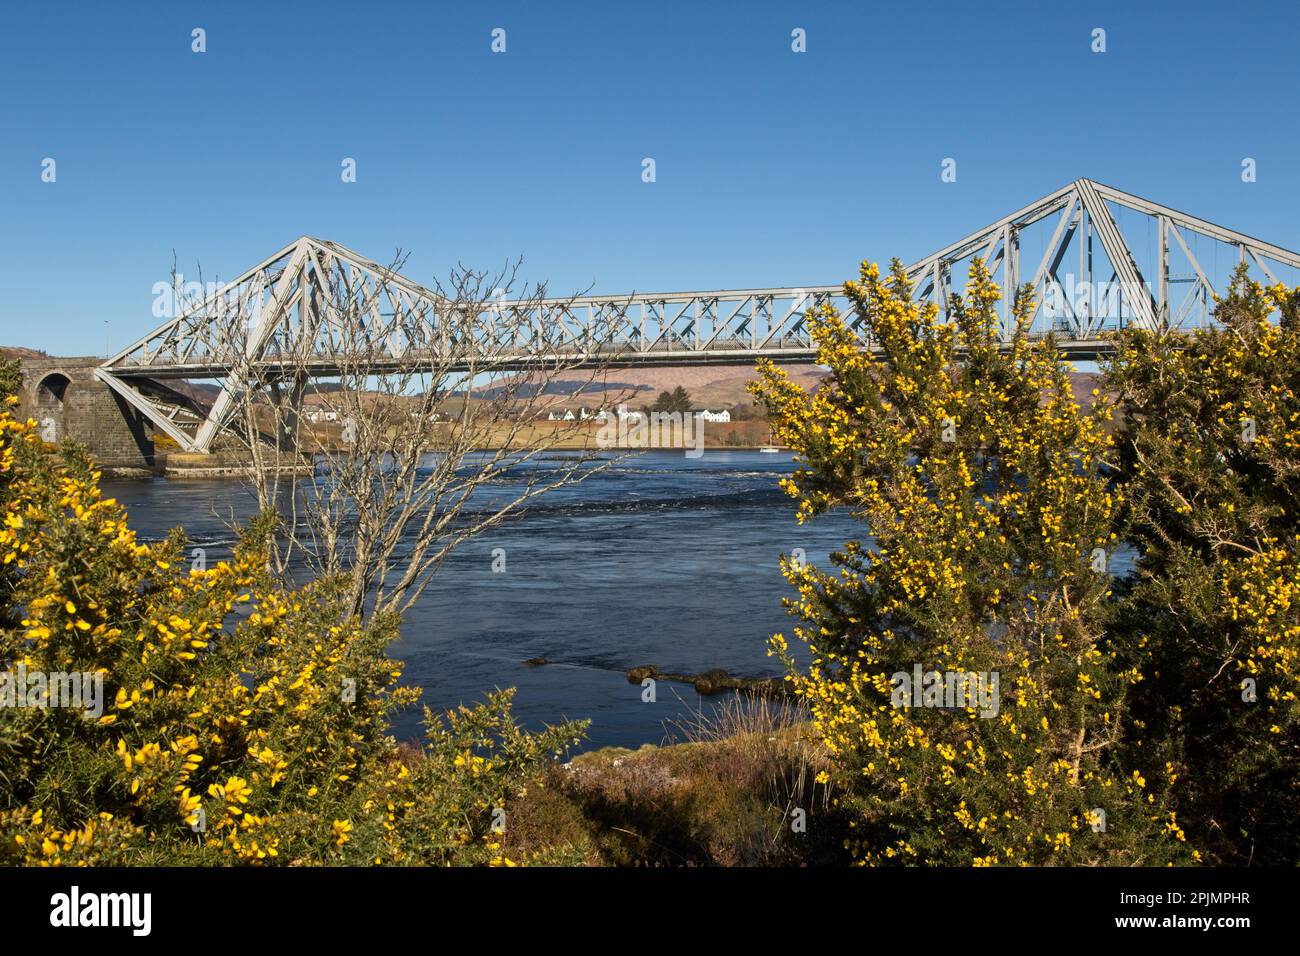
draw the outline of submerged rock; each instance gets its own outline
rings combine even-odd
[[[785,699],[793,697],[785,682],[778,678],[758,678],[733,676],[727,670],[715,668],[699,674],[682,674],[662,672],[653,665],[644,665],[628,670],[627,675],[628,683],[639,683],[648,678],[692,685],[700,695],[710,696],[729,691],[742,691],[758,696],[773,699]]]

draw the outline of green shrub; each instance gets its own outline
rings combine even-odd
[[[1131,749],[1148,766],[1172,762],[1180,776],[1174,790],[1181,825],[1216,863],[1296,864],[1300,853],[1300,620],[1300,290],[1260,287],[1241,267],[1215,313],[1220,325],[1185,336],[1127,330],[1104,379],[1123,410],[1117,456],[1127,497],[1126,535],[1140,551],[1137,579],[1116,611],[1115,632],[1129,659],[1147,658],[1153,663],[1130,711],[1149,742]]]
[[[440,717],[426,711],[427,734],[422,749],[400,749],[387,730],[392,714],[416,701],[419,692],[399,686],[402,667],[384,652],[398,632],[398,620],[383,615],[364,623],[346,613],[342,590],[327,579],[291,591],[266,573],[267,518],[251,524],[230,561],[192,567],[181,533],[153,545],[138,542],[120,505],[100,494],[99,476],[75,448],[56,454],[6,410],[0,413],[0,663],[12,673],[88,675],[86,688],[102,681],[100,707],[0,706],[0,862],[23,864],[115,863],[406,864],[513,863],[500,850],[501,813],[546,763],[579,738],[583,725],[568,724],[531,735],[514,724],[510,691]]]
[[[849,541],[824,569],[785,559],[783,569],[799,595],[788,603],[812,663],[798,666],[782,634],[772,640],[834,761],[830,781],[857,820],[850,848],[863,863],[991,864],[1151,864],[1194,859],[1167,801],[1168,775],[1141,774],[1123,760],[1128,708],[1144,677],[1144,663],[1117,661],[1103,626],[1110,579],[1096,566],[1114,549],[1113,522],[1118,500],[1103,467],[1109,448],[1104,401],[1086,413],[1077,406],[1051,341],[1033,345],[1027,335],[1031,307],[1025,294],[1016,301],[1010,347],[1003,350],[996,306],[1000,296],[982,262],[975,261],[967,296],[953,298],[951,320],[941,320],[936,306],[914,303],[911,284],[897,261],[889,279],[864,262],[859,282],[845,283],[845,292],[883,354],[865,353],[837,311],[827,304],[808,318],[828,380],[811,396],[769,363],[761,364],[756,393],[766,402],[776,437],[800,455],[801,467],[785,485],[803,521],[835,506],[851,509],[873,541]],[[913,696],[909,684],[918,671],[924,684],[976,674],[980,695]]]

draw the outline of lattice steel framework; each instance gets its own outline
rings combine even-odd
[[[434,292],[333,242],[303,236],[107,360],[95,374],[188,451],[208,451],[247,382],[233,370],[255,366],[263,378],[291,368],[321,377],[336,375],[348,362],[339,345],[369,331],[342,328],[340,322],[371,324],[384,338],[367,358],[376,373],[431,364],[447,345],[446,300]],[[1108,350],[1105,332],[1127,324],[1181,328],[1210,321],[1212,303],[1235,264],[1245,262],[1255,277],[1272,284],[1300,266],[1299,254],[1093,181],[1082,178],[907,267],[916,298],[947,306],[976,255],[986,260],[1004,290],[1030,281],[1039,294],[1031,334],[1055,333],[1063,354],[1079,358],[1094,358]],[[519,369],[550,357],[607,362],[612,366],[753,362],[762,356],[783,362],[809,362],[815,357],[805,311],[829,300],[848,310],[840,285],[579,297],[498,303],[501,327],[514,341],[494,342],[495,356],[516,354]],[[200,401],[193,390],[172,384],[179,379],[220,380],[215,401]],[[873,347],[860,317],[848,316],[865,349]],[[245,354],[231,354],[234,341]],[[348,304],[366,302],[363,312]]]

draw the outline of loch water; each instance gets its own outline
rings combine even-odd
[[[643,702],[641,685],[627,682],[626,671],[649,663],[666,672],[699,673],[716,667],[746,677],[779,676],[782,666],[767,654],[767,637],[792,625],[780,602],[791,590],[779,572],[778,555],[802,548],[811,563],[825,562],[830,551],[863,531],[847,514],[831,514],[799,527],[791,501],[776,484],[796,467],[787,453],[713,450],[691,459],[679,451],[651,451],[617,459],[575,486],[559,488],[534,501],[523,514],[463,544],[448,557],[403,623],[401,639],[390,652],[406,662],[404,681],[423,688],[423,702],[438,710],[471,703],[493,688],[516,687],[515,713],[530,728],[578,717],[592,720],[584,747],[635,746],[680,737],[680,725],[718,705],[718,697],[700,697],[691,685],[658,681],[654,703]],[[229,553],[229,517],[249,512],[249,492],[239,481],[106,481],[105,491],[128,507],[132,525],[144,540],[157,539],[179,524],[213,561]],[[397,717],[393,731],[402,740],[418,735],[420,715],[414,712]],[[485,496],[507,495],[526,475],[508,473]],[[564,462],[541,460],[528,468],[555,468]],[[540,666],[525,663],[539,657],[551,662]]]

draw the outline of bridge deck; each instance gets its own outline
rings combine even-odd
[[[377,375],[417,370],[423,366],[456,372],[481,371],[522,371],[553,363],[568,365],[590,363],[609,368],[629,368],[658,365],[728,365],[753,364],[764,358],[780,364],[806,364],[815,362],[817,350],[805,346],[793,348],[755,348],[739,344],[733,347],[702,350],[664,348],[634,352],[614,349],[548,354],[522,350],[515,356],[500,352],[494,354],[490,368],[465,362],[444,363],[433,353],[412,351],[397,357],[366,358],[365,370]],[[228,373],[228,366],[206,363],[151,365],[124,364],[104,367],[106,371],[120,377],[157,380],[218,378]],[[356,369],[355,361],[350,367],[345,357],[316,355],[301,361],[265,359],[254,364],[262,372],[306,373],[318,377],[333,377]],[[1113,345],[1105,338],[1070,339],[1057,337],[1057,346],[1063,358],[1076,361],[1096,360],[1113,352]]]

